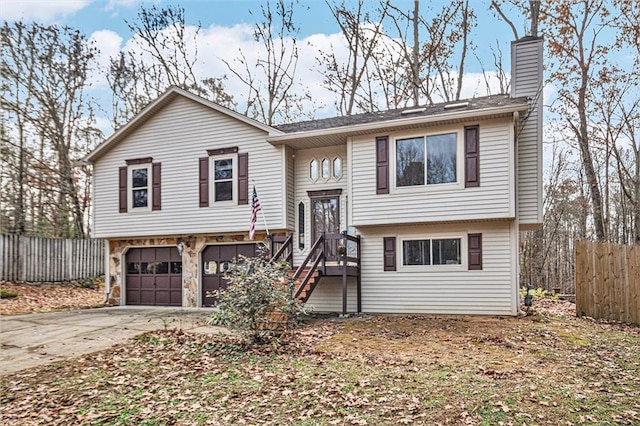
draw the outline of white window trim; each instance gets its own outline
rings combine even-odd
[[[321,181],[326,183],[332,179],[332,162],[328,157],[324,157],[320,162],[320,179]],[[326,177],[323,175],[324,171],[324,165],[326,161],[327,167],[327,171],[328,173]]]
[[[390,190],[391,193],[423,192],[430,192],[449,191],[452,189],[464,189],[464,135],[463,128],[456,127],[435,132],[405,133],[396,135],[390,138],[392,143],[390,147],[390,171],[392,184]],[[449,134],[456,133],[456,182],[437,184],[427,184],[411,186],[397,186],[396,153],[396,144],[398,140],[412,138],[416,138],[420,137],[424,138],[426,144],[426,138],[430,136],[435,136]],[[425,155],[426,153],[426,146],[425,147]]]
[[[330,163],[331,173],[331,178],[337,182],[341,180],[344,175],[343,166],[344,168],[344,161],[341,156],[337,155],[332,158]],[[333,172],[334,172],[334,164],[336,160],[340,160],[340,172],[339,176],[336,177]]]
[[[152,163],[144,163],[146,164],[129,165],[127,168],[127,205],[128,209],[127,212],[145,212],[150,211],[153,204],[153,186]],[[133,196],[132,175],[132,170],[147,169],[147,206],[143,207],[133,207]]]
[[[423,272],[468,271],[467,234],[439,234],[435,233],[433,234],[424,234],[408,236],[401,236],[396,239],[396,261],[398,272],[414,272],[418,271]],[[404,265],[403,258],[403,241],[428,240],[438,240],[440,239],[460,239],[460,249],[461,263],[453,265]]]
[[[216,155],[209,158],[210,163],[209,164],[210,175],[209,176],[210,184],[209,186],[210,206],[222,206],[237,205],[238,191],[237,185],[238,177],[238,157],[237,153],[230,153],[228,154]],[[215,162],[216,160],[232,159],[232,199],[223,201],[215,201]]]
[[[311,158],[308,162],[308,167],[307,176],[310,181],[315,183],[321,179],[321,161],[314,157],[315,158]],[[316,178],[314,179],[311,174],[312,169],[312,165],[315,160],[317,167],[316,174]]]

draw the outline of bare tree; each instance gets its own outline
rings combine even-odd
[[[537,37],[540,17],[540,13],[542,4],[542,0],[528,0],[526,4],[519,0],[492,0],[490,6],[499,16],[504,22],[508,24],[512,31],[515,40],[521,38],[513,19],[509,17],[506,8],[515,9],[518,16],[522,16],[526,18],[524,25],[523,35],[527,35]]]
[[[228,62],[223,60],[231,72],[246,86],[247,92],[246,114],[269,125],[298,118],[302,115],[312,115],[312,112],[306,111],[304,101],[310,101],[310,95],[296,79],[298,51],[296,35],[299,30],[294,21],[294,7],[297,2],[281,0],[276,0],[274,5],[268,0],[261,8],[261,14],[254,26],[254,39],[261,47],[255,62],[250,61],[243,52],[239,50],[239,57],[233,62],[240,67],[233,66]]]
[[[88,175],[84,174],[85,179],[79,175],[77,159],[96,143],[99,132],[94,126],[92,100],[86,96],[85,90],[88,85],[89,67],[97,51],[82,33],[69,27],[47,26],[17,22],[12,24],[4,23],[2,30],[3,65],[2,70],[2,106],[5,113],[3,121],[3,144],[17,150],[18,159],[16,173],[10,175],[10,179],[16,179],[17,194],[17,232],[26,232],[25,224],[29,211],[33,222],[42,231],[42,220],[51,223],[50,233],[56,236],[71,236],[82,237],[87,234],[87,202],[84,198]],[[51,204],[46,211],[41,203],[37,207],[35,201]]]
[[[607,239],[605,214],[600,183],[593,155],[594,141],[589,130],[590,119],[589,108],[593,101],[593,91],[598,82],[599,72],[606,59],[606,54],[611,46],[604,45],[599,38],[603,29],[608,25],[609,13],[603,0],[574,0],[570,2],[554,3],[552,7],[545,15],[549,53],[555,58],[556,69],[551,75],[551,79],[559,84],[558,103],[552,109],[561,115],[563,120],[574,135],[579,147],[583,166],[591,197],[591,203],[596,240],[603,241]]]
[[[195,70],[198,60],[198,41],[201,31],[201,24],[191,27],[186,24],[184,7],[170,5],[162,8],[154,6],[148,7],[142,5],[139,10],[135,21],[125,21],[133,35],[134,49],[121,52],[116,57],[111,59],[109,68],[106,73],[112,94],[112,123],[115,129],[126,122],[152,100],[165,91],[168,86],[176,86],[193,92],[224,106],[234,107],[233,97],[224,90],[225,76],[199,79]]]
[[[320,56],[317,60],[323,79],[324,86],[338,96],[336,107],[341,115],[350,115],[358,111],[365,112],[377,110],[376,94],[371,91],[374,87],[368,79],[372,74],[370,69],[372,60],[379,48],[384,35],[382,23],[388,14],[388,2],[383,2],[380,8],[373,11],[366,10],[364,0],[359,0],[353,11],[343,2],[338,5],[326,2],[336,21],[347,44],[347,61],[343,61],[336,55],[334,47],[328,52],[320,52]]]

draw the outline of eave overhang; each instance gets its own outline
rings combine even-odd
[[[482,120],[505,117],[511,117],[514,113],[526,112],[529,108],[527,102],[479,109],[446,112],[435,115],[420,115],[390,120],[320,129],[269,136],[266,140],[273,145],[287,145],[295,149],[300,149],[326,146],[345,145],[347,137],[371,134],[379,134],[423,127],[466,122],[474,120]]]

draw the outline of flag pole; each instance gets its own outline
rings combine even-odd
[[[261,215],[263,219],[263,223],[264,223],[266,233],[268,238],[270,239],[270,234],[265,216],[264,211],[261,207],[260,209]],[[257,195],[257,190],[255,181],[256,180],[252,179],[253,186],[256,193]]]

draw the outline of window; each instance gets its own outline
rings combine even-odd
[[[333,161],[333,176],[335,179],[339,179],[342,175],[342,162],[340,157],[336,157]]]
[[[299,202],[298,207],[298,240],[299,250],[303,250],[305,246],[305,206],[303,202]]]
[[[119,209],[119,213],[126,213],[129,211],[161,210],[161,163],[154,163],[151,157],[146,158],[130,159],[126,161],[126,166],[119,167],[118,189]]]
[[[208,157],[198,157],[198,179],[199,207],[215,206],[217,202],[224,204],[236,203],[240,205],[249,203],[249,153],[238,152],[238,147],[207,149]]]
[[[319,170],[318,169],[318,162],[316,159],[312,159],[310,163],[310,175],[309,175],[311,180],[314,181],[318,179]]]
[[[444,239],[402,240],[402,264],[406,266],[419,265],[461,265],[461,238],[446,238]]]
[[[316,181],[320,178],[325,182],[332,179],[338,181],[342,176],[342,161],[341,157],[327,158],[326,157],[321,159],[312,159],[309,163],[309,177],[312,182]]]
[[[149,167],[147,166],[142,167],[138,166],[130,168],[131,177],[130,175],[131,189],[131,208],[147,208],[149,205]]]
[[[325,159],[322,160],[322,177],[324,180],[328,180],[330,176],[330,169],[329,160],[325,158]]]
[[[214,182],[213,189],[214,187],[214,197],[213,195],[214,202],[225,201],[233,201],[233,183],[234,175],[233,164],[234,162],[232,158],[226,158],[224,159],[213,159],[214,166],[213,168],[214,174],[213,178]]]
[[[211,200],[213,201],[213,204],[223,202],[233,202],[237,199],[238,165],[238,155],[234,154],[223,154],[225,155],[211,156],[209,159],[210,163],[209,165],[211,184],[209,188]]]
[[[403,187],[425,185],[431,185],[457,182],[457,133],[452,133],[401,139],[396,139],[396,187]]]

